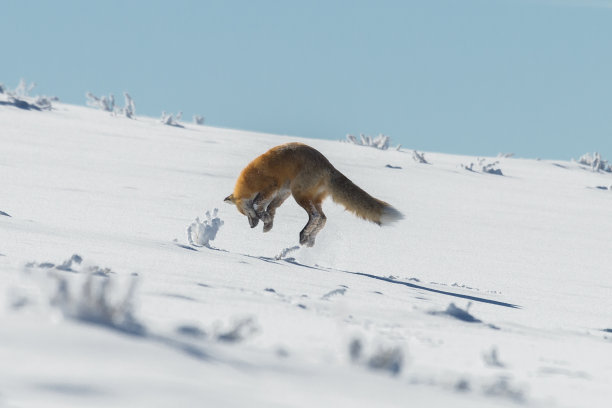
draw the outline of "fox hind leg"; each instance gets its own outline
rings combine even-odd
[[[325,225],[326,221],[326,217],[322,210],[321,206],[321,202],[314,202],[314,207],[316,212],[314,219],[314,226],[308,236],[308,241],[306,242],[306,246],[310,247],[314,246],[316,236],[322,229]]]
[[[317,234],[322,230],[326,223],[326,217],[322,210],[321,201],[317,201],[314,205],[318,215],[317,222],[316,226],[315,227],[311,233],[311,237],[312,243],[310,246],[314,246],[314,240]]]
[[[301,200],[296,200],[300,206],[305,209],[309,216],[308,222],[300,233],[300,244],[310,247],[314,245],[316,236],[326,223],[326,217],[322,210],[320,201],[314,202],[311,200]]]

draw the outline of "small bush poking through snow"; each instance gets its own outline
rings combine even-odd
[[[114,94],[109,94],[108,97],[104,95],[100,97],[98,97],[90,92],[86,92],[87,101],[86,102],[87,106],[109,112],[115,115],[123,115],[133,120],[135,113],[135,105],[133,100],[127,92],[124,92],[125,104],[123,108],[116,106]]]
[[[193,118],[193,122],[198,125],[204,125],[205,120],[204,116],[200,115],[194,115]]]
[[[496,162],[485,164],[487,163],[482,164],[482,172],[485,173],[493,174],[502,176],[503,174],[501,170],[496,166],[500,163],[497,160]]]
[[[578,163],[590,167],[593,172],[605,171],[606,172],[612,172],[612,167],[607,160],[602,159],[600,154],[598,152],[594,152],[592,156],[589,152],[583,155],[578,159]]]
[[[32,97],[28,95],[36,85],[32,83],[28,85],[22,78],[17,87],[12,91],[8,89],[2,84],[0,84],[0,95],[5,95],[5,97],[0,99],[0,105],[9,105],[26,110],[35,110],[39,111],[52,109],[52,102],[57,101],[57,97],[38,96]]]
[[[451,302],[448,306],[446,310],[442,311],[434,311],[428,312],[432,315],[445,315],[450,316],[463,321],[471,323],[482,323],[482,320],[476,318],[468,312],[471,305],[471,302],[468,303],[465,309],[461,309]]]
[[[187,230],[188,240],[191,245],[198,247],[206,247],[210,248],[209,242],[214,240],[220,228],[223,224],[223,222],[218,216],[218,210],[216,207],[213,211],[212,217],[209,211],[205,211],[206,218],[203,222],[197,217],[195,221],[188,226]]]
[[[521,388],[511,383],[510,378],[503,376],[499,376],[496,380],[489,384],[484,385],[483,388],[484,394],[488,396],[506,398],[513,401],[517,403],[524,403],[526,399],[525,391]]]
[[[372,369],[389,371],[391,374],[396,375],[400,373],[403,363],[403,353],[401,349],[396,347],[389,348],[381,348],[371,356],[368,361],[368,366]]]
[[[380,134],[374,138],[368,135],[361,134],[359,140],[354,136],[350,134],[346,134],[346,142],[351,143],[356,145],[373,147],[382,150],[388,150],[390,143],[390,137],[382,134]]]
[[[137,276],[133,274],[126,290],[118,292],[116,288],[116,280],[101,271],[111,272],[107,267],[103,269],[96,266],[85,268],[76,268],[75,263],[80,264],[82,260],[81,256],[73,255],[73,257],[54,269],[49,270],[49,277],[54,280],[56,284],[50,298],[51,305],[59,308],[64,316],[81,321],[106,326],[131,334],[142,335],[145,331],[144,326],[137,322],[134,316],[133,300],[137,281]],[[36,266],[43,267],[44,263]],[[65,272],[74,272],[69,274]]]
[[[110,112],[114,112],[115,108],[115,100],[113,94],[109,94],[108,97],[104,95],[100,97],[96,96],[90,92],[87,92],[86,95],[87,100],[86,105],[91,107]]]
[[[259,329],[253,317],[246,317],[244,318],[238,319],[233,322],[232,327],[225,331],[221,332],[216,335],[217,340],[226,342],[231,343],[236,343],[247,339],[259,331]]]
[[[505,363],[504,365],[499,359],[498,352],[497,348],[494,345],[489,351],[483,354],[483,359],[486,365],[490,367],[503,368],[505,367]]]
[[[428,164],[429,164],[427,160],[425,159],[424,154],[425,153],[420,153],[416,150],[413,150],[413,155],[412,153],[413,161],[414,159],[417,163]]]
[[[501,169],[497,167],[499,164],[499,160],[488,164],[484,158],[477,159],[477,164],[473,163],[473,162],[468,165],[460,164],[463,169],[473,172],[477,172],[477,169],[479,166],[482,173],[486,173],[503,176]],[[478,166],[475,170],[474,166]]]
[[[182,119],[182,112],[179,112],[179,113],[175,115],[171,113],[167,113],[163,110],[160,120],[163,124],[170,126],[179,127],[185,127],[178,122]]]
[[[389,371],[393,376],[400,373],[402,369],[404,360],[404,354],[401,348],[397,346],[381,346],[369,353],[364,352],[364,344],[360,339],[354,338],[349,344],[349,355],[352,362],[358,364],[363,364],[369,368],[375,370]]]
[[[131,119],[134,117],[135,111],[135,107],[134,102],[130,95],[126,92],[124,92],[125,103],[125,107],[123,109],[123,113],[126,117]]]

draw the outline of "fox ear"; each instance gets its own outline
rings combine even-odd
[[[230,204],[234,204],[234,199],[233,194],[231,194],[225,198],[224,201],[225,202]]]

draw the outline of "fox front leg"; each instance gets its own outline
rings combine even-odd
[[[256,216],[258,220],[261,219],[264,223],[263,232],[267,232],[272,229],[274,213],[273,210],[275,208],[274,206],[271,212],[269,208],[276,198],[271,196],[273,194],[258,193],[253,201],[252,207]]]
[[[247,203],[244,207],[245,212],[249,222],[249,224],[251,228],[255,228],[258,224],[260,218],[254,208],[253,203],[252,201]]]
[[[273,223],[276,210],[291,194],[289,190],[282,190],[271,200],[263,214],[265,216],[261,218],[264,222],[263,232],[267,232],[271,230],[273,226]]]

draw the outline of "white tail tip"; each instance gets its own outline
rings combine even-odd
[[[382,211],[380,218],[380,225],[388,225],[400,220],[404,218],[403,214],[392,206],[385,206]]]

